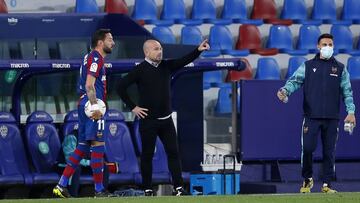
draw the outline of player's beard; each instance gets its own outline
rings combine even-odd
[[[104,47],[103,50],[106,54],[111,54],[112,50],[112,48],[106,47]]]

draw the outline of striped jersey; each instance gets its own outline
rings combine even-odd
[[[79,104],[84,106],[88,99],[86,95],[86,87],[85,89],[87,75],[91,75],[95,77],[96,79],[94,86],[95,88],[96,94],[96,98],[100,99],[106,102],[106,71],[104,65],[104,59],[98,51],[94,50],[89,53],[90,54],[85,55],[83,62],[80,68],[80,77],[78,86],[78,90],[80,94],[80,97],[82,97],[85,99],[81,99]]]

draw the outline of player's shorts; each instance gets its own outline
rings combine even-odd
[[[104,130],[104,126],[105,124],[103,119],[97,120],[93,120],[88,117],[85,113],[83,105],[79,105],[78,110],[79,127],[78,132],[78,136],[79,142],[90,141],[95,141],[104,142],[103,132]]]

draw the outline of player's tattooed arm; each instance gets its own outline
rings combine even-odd
[[[89,87],[91,88],[87,88],[87,93],[88,99],[89,99],[91,104],[95,104],[97,103],[96,99],[96,95],[95,88],[93,87]]]
[[[96,98],[96,91],[94,86],[96,78],[95,77],[91,75],[87,75],[86,86],[86,88],[87,96],[91,104],[95,104],[97,103]]]

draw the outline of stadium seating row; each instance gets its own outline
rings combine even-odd
[[[207,57],[216,57],[221,55],[242,56],[246,56],[250,54],[257,54],[265,56],[281,53],[292,55],[305,55],[311,53],[317,53],[316,45],[318,36],[320,35],[320,30],[318,26],[310,25],[302,25],[299,30],[298,37],[295,48],[293,46],[294,42],[294,38],[292,33],[288,26],[278,25],[274,25],[270,27],[268,38],[266,43],[262,42],[262,37],[258,27],[254,25],[240,25],[238,31],[238,37],[236,43],[233,43],[233,37],[228,27],[220,25],[215,25],[210,28],[209,39],[211,50],[203,53],[202,56]],[[0,40],[0,59],[81,59],[89,50],[89,39],[85,38],[79,39],[59,39],[55,41],[46,39],[32,39],[13,41]],[[360,40],[355,47],[353,45],[356,38],[348,26],[340,25],[332,25],[330,33],[334,35],[335,53],[343,53],[355,56],[360,56]],[[204,36],[197,26],[183,26],[181,32],[181,43],[187,45],[196,45],[200,43]],[[176,39],[170,28],[165,26],[158,26],[153,28],[152,34],[163,43],[168,44],[176,44]],[[117,45],[108,59],[118,59],[126,57],[126,42],[115,39]],[[36,49],[36,56],[34,51]]]
[[[257,26],[253,25],[243,25],[239,26],[237,43],[233,43],[233,37],[228,27],[221,25],[215,25],[210,28],[209,39],[211,50],[203,53],[202,56],[207,57],[216,57],[222,54],[234,56],[246,56],[250,53],[264,55],[275,55],[279,53],[285,53],[291,55],[305,55],[311,53],[317,53],[317,40],[321,33],[319,27],[314,25],[302,25],[299,30],[298,39],[296,42],[296,47],[293,47],[294,41],[293,42],[294,37],[289,27],[282,25],[274,25],[270,27],[268,38],[265,47],[262,46],[263,43],[261,34]],[[360,40],[358,42],[355,50],[353,45],[355,40],[355,37],[349,27],[345,25],[333,25],[331,28],[330,33],[334,35],[335,53],[344,53],[355,56],[360,55]],[[180,42],[183,44],[189,44],[196,45],[200,43],[203,37],[203,36],[199,28],[195,26],[184,26],[181,31],[181,38]],[[153,28],[152,34],[163,43],[174,44],[176,43],[176,39],[170,28],[165,26],[158,26]]]
[[[101,12],[100,8],[99,8],[97,3],[96,0],[76,0],[74,12],[79,13],[96,13]],[[108,13],[114,13],[127,14],[128,12],[128,7],[125,0],[105,0],[105,4],[104,11]],[[0,13],[8,13],[7,5],[6,4],[5,0],[0,0]]]
[[[250,15],[247,12],[246,0],[224,0],[224,4],[221,14],[218,19],[217,17],[215,0],[194,0],[191,6],[191,16],[189,19],[186,14],[186,5],[183,0],[164,0],[162,6],[162,11],[159,16],[157,6],[155,0],[135,0],[133,7],[132,17],[137,20],[144,20],[145,23],[160,25],[169,25],[174,23],[178,23],[188,25],[197,25],[202,23],[227,24],[233,23],[252,24],[259,25],[263,23],[280,24],[288,25],[294,23],[319,25],[323,23],[330,24],[343,24],[348,25],[352,23],[360,24],[360,15],[357,13],[360,8],[360,2],[355,0],[344,0],[341,10],[341,18],[338,19],[336,13],[336,5],[335,0],[314,0],[311,11],[311,16],[309,16],[307,11],[309,6],[307,6],[305,0],[284,0],[280,10],[277,9],[276,1],[272,0],[254,0],[252,6]],[[125,0],[105,0],[105,7],[104,11],[110,13],[117,13],[128,14],[129,10]],[[76,0],[75,12],[80,13],[94,13],[101,12],[95,0]],[[0,12],[5,13],[8,11],[4,0],[1,1]]]
[[[288,25],[293,23],[310,24],[318,25],[324,23],[329,24],[343,24],[347,25],[360,22],[360,17],[357,11],[360,7],[360,2],[355,0],[344,0],[342,15],[341,19],[337,19],[335,0],[314,0],[310,19],[308,16],[307,8],[304,0],[284,0],[284,1],[279,19],[278,16],[277,6],[275,0],[254,0],[250,15],[247,14],[246,4],[246,0],[224,0],[224,5],[219,19],[216,15],[216,5],[214,0],[194,0],[192,6],[191,18],[187,18],[185,9],[186,7],[183,0],[163,0],[162,11],[158,20],[157,6],[155,0],[136,0],[134,6],[134,10],[132,14],[133,19],[143,20],[147,23],[159,25],[167,25],[175,23],[190,25],[205,23],[222,24],[238,23],[247,24],[254,24],[258,25],[264,23],[279,24]]]
[[[128,8],[126,2],[123,0],[105,0],[105,3],[104,12],[111,13],[128,14]],[[77,13],[96,13],[100,11],[100,10],[97,4],[96,0],[76,0],[75,11]]]
[[[33,113],[28,117],[23,138],[14,118],[10,113],[0,112],[0,181],[1,185],[38,184],[53,184],[57,182],[59,178],[58,170],[55,169],[61,160],[61,148],[60,137],[51,117],[49,114],[43,111],[38,111]],[[131,134],[126,124],[122,113],[116,110],[108,110],[105,116],[105,129],[104,134],[106,142],[106,157],[108,161],[114,162],[118,162],[121,173],[117,174],[110,174],[109,181],[110,184],[141,184],[141,177],[137,158],[141,154],[141,142],[138,130],[138,121],[134,121],[134,134]],[[170,183],[170,175],[167,166],[167,161],[164,149],[160,140],[158,140],[156,146],[153,164],[153,176],[155,184],[164,183]],[[65,118],[62,131],[64,136],[68,135],[78,128],[78,121],[77,110],[68,113]],[[90,175],[82,175],[80,179],[81,183],[91,183],[92,179]],[[33,167],[28,166],[28,158],[31,162]],[[132,140],[136,140],[134,145]],[[34,167],[34,170],[29,169]]]

